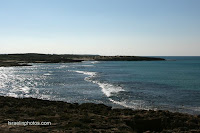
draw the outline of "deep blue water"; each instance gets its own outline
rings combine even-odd
[[[106,61],[96,62],[98,61],[89,61],[80,63],[58,64],[33,64],[33,66],[27,67],[10,67],[8,68],[0,67],[0,95],[4,95],[16,97],[33,97],[42,99],[59,100],[70,102],[76,102],[81,103],[86,102],[103,103],[115,107],[126,107],[136,109],[161,109],[173,111],[184,112],[192,114],[200,114],[200,57],[162,57],[168,59],[168,61]]]

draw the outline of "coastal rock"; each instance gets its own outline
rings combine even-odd
[[[68,103],[60,101],[52,101],[29,98],[20,99],[11,97],[6,97],[0,96],[0,132],[49,132],[113,132],[140,133],[144,132],[148,133],[153,132],[164,132],[162,133],[181,132],[185,133],[188,132],[200,132],[200,120],[199,116],[192,115],[179,113],[173,113],[168,111],[160,110],[156,111],[150,110],[149,111],[145,110],[118,109],[113,109],[110,107],[103,104],[86,103],[80,104],[74,103]],[[50,122],[53,124],[50,126],[20,126],[8,125],[8,121],[35,121],[41,122],[43,121]]]

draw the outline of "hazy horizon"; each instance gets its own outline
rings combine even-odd
[[[92,55],[107,56],[139,56],[154,57],[171,57],[169,56],[176,57],[199,57],[200,55],[194,56],[196,55],[188,55],[190,56],[186,55],[176,55],[178,56],[170,55],[108,55],[94,54],[70,54],[66,53],[64,54],[50,53],[33,53],[35,52],[31,53],[29,53],[23,52],[25,53],[0,53],[0,55],[2,55],[6,54],[4,55],[9,54],[42,54],[57,55]]]
[[[164,1],[156,0],[101,0],[41,0],[17,0],[0,0],[0,38],[0,54],[23,53],[65,54],[82,54],[115,55],[149,56],[200,56],[200,7],[200,1],[196,0],[168,0]]]

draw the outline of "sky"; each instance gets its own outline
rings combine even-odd
[[[58,54],[89,54],[112,55],[154,56],[200,56],[200,0],[0,0],[0,54],[15,53],[35,53]]]

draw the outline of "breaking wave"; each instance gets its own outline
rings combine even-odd
[[[110,101],[116,104],[118,104],[122,106],[132,108],[132,107],[125,104],[126,103],[116,101],[111,98],[111,96],[115,95],[120,92],[125,91],[122,87],[113,85],[114,84],[107,83],[103,83],[99,81],[91,79],[94,78],[96,75],[97,77],[97,72],[93,72],[81,71],[76,71],[74,72],[80,73],[86,75],[88,75],[88,77],[85,77],[85,81],[91,82],[98,85],[102,90],[103,93],[108,97]]]

